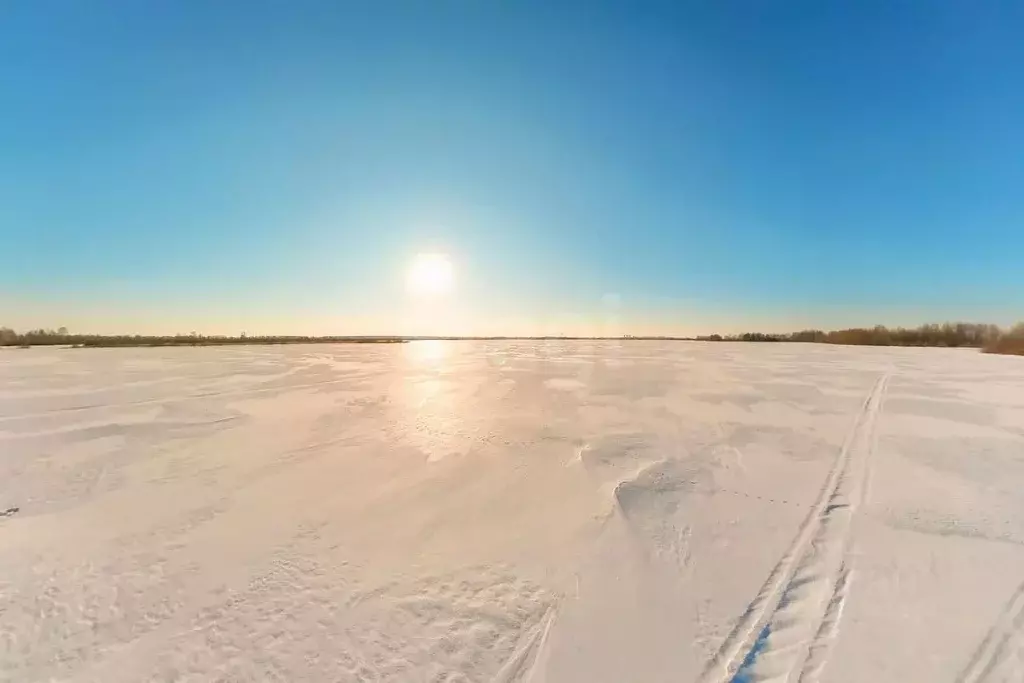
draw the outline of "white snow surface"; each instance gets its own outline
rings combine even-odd
[[[961,350],[833,347],[824,345],[629,341],[417,342],[407,344],[138,349],[36,349],[0,351],[0,511],[16,507],[0,519],[0,681],[359,681],[558,683],[945,681],[987,683],[1024,681],[1024,360]]]

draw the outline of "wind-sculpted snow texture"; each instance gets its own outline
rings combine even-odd
[[[121,349],[7,349],[0,352],[0,576],[0,681],[372,681],[521,683],[1006,682],[1024,678],[1024,361],[969,350],[628,341],[429,341],[390,345]]]

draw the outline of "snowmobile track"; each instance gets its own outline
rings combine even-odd
[[[1024,680],[1024,584],[1022,584],[1008,602],[999,618],[979,645],[966,668],[957,680],[957,683],[998,683]]]
[[[811,683],[819,677],[838,630],[839,620],[850,584],[849,540],[852,515],[862,500],[875,441],[875,428],[889,377],[887,373],[879,378],[863,404],[813,507],[799,528],[794,541],[769,575],[699,679],[700,683],[744,683],[798,680]]]
[[[493,683],[529,683],[534,677],[534,671],[538,662],[541,658],[551,627],[556,615],[556,608],[552,605],[539,623],[530,630],[496,676]]]

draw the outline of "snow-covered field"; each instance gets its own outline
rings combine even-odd
[[[979,683],[1024,679],[1024,360],[956,350],[849,348],[797,345],[628,342],[419,342],[411,344],[106,350],[38,349],[0,351],[0,510],[19,508],[0,518],[0,681],[342,681],[616,683],[763,681],[939,681]]]

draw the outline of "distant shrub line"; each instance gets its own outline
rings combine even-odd
[[[17,346],[21,347],[42,346],[108,347],[212,346],[235,345],[264,345],[310,343],[401,343],[403,339],[396,337],[311,336],[286,335],[258,336],[241,335],[236,337],[216,335],[182,334],[168,336],[146,335],[93,335],[71,334],[64,328],[53,330],[39,329],[17,334],[13,329],[0,327],[0,346]]]
[[[967,347],[980,348],[989,353],[1024,355],[1024,322],[1006,330],[991,324],[958,323],[925,324],[915,328],[889,328],[882,326],[825,331],[819,330],[805,330],[786,334],[751,332],[734,335],[712,335],[695,337],[701,341],[776,342],[804,342],[849,345],[935,347]],[[167,336],[141,335],[86,335],[69,333],[65,327],[54,330],[40,329],[19,333],[10,328],[0,327],[0,346],[18,346],[22,347],[63,345],[81,347],[138,347],[259,345],[313,343],[400,343],[417,337],[383,336],[248,336],[244,334],[236,337],[190,333]],[[588,337],[518,337],[547,340],[568,339],[588,339]],[[628,339],[694,339],[678,337],[637,337],[626,335]],[[513,339],[517,337],[464,337],[468,339]],[[447,339],[459,339],[463,337],[443,337]]]
[[[915,328],[888,328],[884,326],[876,326],[872,328],[851,328],[831,331],[807,330],[785,334],[751,332],[734,335],[711,335],[696,338],[705,341],[780,342],[803,342],[850,345],[935,347],[967,347],[982,348],[985,352],[1024,355],[1024,323],[1019,323],[1009,330],[1004,330],[996,325],[967,323],[925,324]]]

